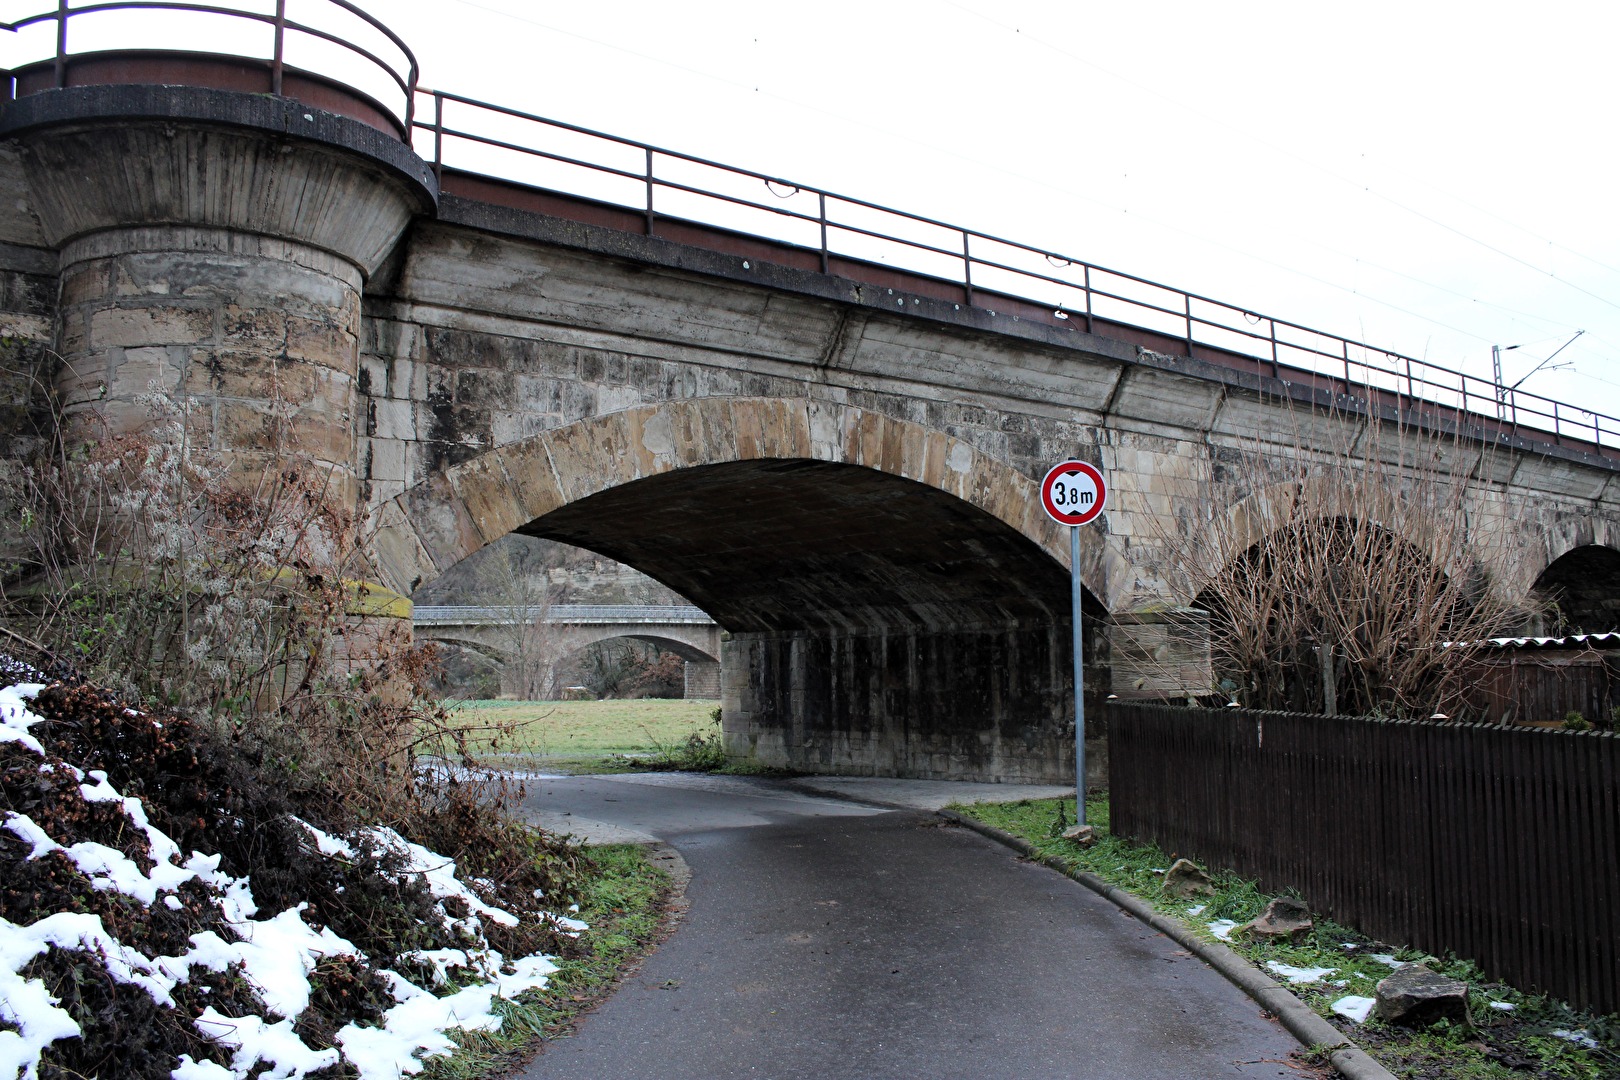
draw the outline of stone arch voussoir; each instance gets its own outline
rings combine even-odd
[[[1313,514],[1312,507],[1331,506],[1331,501],[1316,494],[1331,478],[1309,477],[1267,485],[1215,513],[1217,522],[1208,530],[1207,539],[1196,547],[1189,578],[1189,596],[1199,595],[1226,565],[1288,526]],[[1449,573],[1467,572],[1469,568],[1456,566],[1448,553],[1436,550],[1430,538],[1408,535],[1388,523],[1379,523],[1397,540],[1414,546]],[[1340,516],[1317,513],[1313,516]]]
[[[1037,481],[960,439],[915,423],[843,404],[796,398],[708,398],[637,407],[576,422],[489,451],[428,478],[378,508],[374,543],[385,584],[407,595],[485,545],[562,506],[618,485],[684,468],[757,459],[806,459],[863,466],[918,482],[959,497],[1013,528],[1067,566],[1068,537],[1040,508]],[[1099,530],[1082,530],[1082,576],[1089,586],[1123,577]],[[1107,603],[1104,589],[1090,589]]]

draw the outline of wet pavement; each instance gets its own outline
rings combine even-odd
[[[550,827],[613,839],[658,837],[674,846],[690,866],[689,913],[671,938],[569,1037],[552,1043],[518,1076],[530,1080],[789,1078],[918,1078],[1151,1080],[1301,1076],[1286,1060],[1299,1044],[1240,991],[1178,946],[1074,882],[922,810],[885,810],[868,802],[932,804],[961,796],[962,787],[916,782],[837,786],[862,802],[811,792],[805,782],[673,774],[533,779],[527,807]]]

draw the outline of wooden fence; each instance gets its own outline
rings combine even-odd
[[[1620,1010],[1620,736],[1482,725],[1339,718],[1230,709],[1211,710],[1116,702],[1107,707],[1113,830],[1211,866],[1232,868],[1274,890],[1297,889],[1314,909],[1385,942],[1474,959],[1491,977],[1608,1013]]]
[[[1611,649],[1509,648],[1489,651],[1464,666],[1461,677],[1468,686],[1465,698],[1472,715],[1490,722],[1560,724],[1571,710],[1580,712],[1585,719],[1602,727],[1613,722],[1613,709],[1620,704],[1620,654]]]

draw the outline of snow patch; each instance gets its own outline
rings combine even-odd
[[[1337,970],[1333,968],[1303,968],[1287,965],[1274,960],[1267,960],[1265,966],[1274,973],[1283,977],[1291,984],[1300,985],[1320,981]]]
[[[1220,941],[1230,941],[1232,932],[1236,929],[1238,924],[1234,921],[1229,919],[1219,919],[1206,924],[1209,930]]]
[[[1578,1032],[1566,1029],[1555,1029],[1549,1033],[1556,1037],[1588,1049],[1597,1049],[1599,1044],[1586,1030]]]
[[[1331,1003],[1330,1007],[1333,1012],[1357,1024],[1361,1024],[1365,1022],[1376,1004],[1376,998],[1352,995],[1347,995]]]
[[[195,933],[183,955],[148,957],[116,940],[97,915],[59,911],[25,927],[0,918],[0,1021],[17,1030],[0,1030],[0,1077],[37,1080],[41,1054],[52,1042],[81,1035],[80,1028],[39,979],[24,979],[19,971],[51,946],[96,956],[110,979],[142,989],[159,1007],[174,1008],[173,988],[188,981],[194,966],[221,972],[237,966],[264,1006],[265,1016],[226,1017],[210,1006],[195,1022],[198,1031],[232,1055],[229,1067],[183,1056],[171,1072],[172,1080],[241,1080],[257,1069],[266,1080],[290,1080],[349,1061],[364,1080],[393,1080],[422,1071],[424,1058],[451,1053],[450,1028],[498,1030],[493,1002],[545,986],[557,968],[552,958],[537,954],[509,963],[482,938],[482,918],[508,927],[519,923],[517,916],[483,901],[456,876],[455,863],[380,826],[367,831],[378,843],[402,855],[408,874],[420,874],[436,899],[460,898],[472,914],[456,920],[440,909],[446,926],[468,935],[468,947],[416,954],[442,985],[452,967],[466,969],[483,981],[441,998],[394,971],[379,971],[396,1002],[379,1027],[345,1026],[336,1037],[338,1048],[315,1050],[302,1041],[292,1027],[311,999],[309,976],[322,956],[360,956],[355,946],[326,927],[314,928],[304,920],[305,903],[260,920],[249,880],[222,873],[220,855],[193,852],[185,860],[173,839],[151,824],[141,800],[120,794],[101,770],[85,773],[66,765],[80,783],[79,794],[86,802],[117,805],[144,840],[151,871],[120,850],[89,841],[64,846],[28,815],[7,811],[1,826],[29,847],[29,860],[58,853],[73,862],[94,888],[132,897],[149,906],[159,899],[172,911],[185,907],[174,892],[193,880],[205,887],[237,940],[231,942],[212,930]],[[27,728],[42,721],[26,707],[43,684],[0,686],[0,742],[17,742],[43,757],[43,747]],[[354,856],[352,844],[301,821],[320,854],[334,859]],[[546,912],[544,919],[575,936],[588,928],[582,920]],[[42,762],[41,772],[63,768]]]

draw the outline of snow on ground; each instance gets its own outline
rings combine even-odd
[[[1587,1031],[1578,1032],[1566,1029],[1555,1029],[1549,1033],[1553,1036],[1589,1049],[1596,1049],[1599,1045],[1596,1039]]]
[[[1296,967],[1268,959],[1265,966],[1274,973],[1286,979],[1290,984],[1301,985],[1320,981],[1328,975],[1335,973],[1336,969],[1319,967],[1309,968]]]
[[[1348,1019],[1357,1024],[1365,1022],[1376,1004],[1376,998],[1352,995],[1347,995],[1332,1002],[1330,1007],[1333,1012]]]
[[[1230,941],[1232,932],[1236,929],[1238,924],[1234,921],[1229,919],[1219,919],[1206,924],[1210,932],[1221,941]]]
[[[97,843],[62,844],[27,815],[6,811],[2,827],[30,847],[29,860],[58,851],[73,862],[96,890],[118,892],[149,906],[160,900],[176,908],[175,889],[194,880],[205,886],[237,940],[227,941],[212,930],[191,935],[191,948],[180,956],[146,956],[113,938],[98,915],[58,912],[24,927],[0,917],[0,1019],[17,1029],[0,1031],[0,1076],[35,1080],[42,1051],[54,1041],[79,1035],[80,1028],[39,979],[24,979],[20,970],[50,946],[97,955],[109,979],[143,989],[159,1006],[175,1007],[172,991],[198,967],[219,972],[237,965],[264,1005],[264,1015],[225,1016],[210,1007],[194,1022],[200,1033],[230,1054],[229,1066],[183,1058],[172,1074],[174,1080],[237,1080],[268,1063],[271,1076],[292,1078],[347,1060],[365,1080],[392,1080],[421,1072],[424,1057],[451,1053],[450,1030],[498,1029],[494,1001],[547,985],[554,958],[538,955],[508,962],[483,939],[483,919],[511,927],[518,917],[484,902],[456,877],[455,863],[382,827],[369,830],[372,839],[404,856],[408,873],[423,875],[436,899],[461,899],[470,914],[445,924],[466,934],[474,947],[424,955],[437,987],[448,981],[450,969],[460,969],[461,988],[443,997],[393,971],[381,972],[396,1001],[380,1027],[345,1026],[336,1036],[337,1048],[316,1049],[306,1045],[292,1029],[311,997],[310,975],[321,956],[359,956],[355,946],[329,929],[313,927],[303,920],[304,903],[260,919],[247,878],[233,879],[219,871],[220,856],[194,852],[184,858],[173,840],[150,823],[141,800],[122,796],[101,772],[77,774],[83,799],[120,806],[155,866],[147,873],[125,853]],[[27,707],[43,686],[24,684],[0,688],[0,737],[44,758],[44,749],[28,728],[42,720]],[[354,854],[349,843],[304,823],[321,854],[337,859]],[[586,924],[558,913],[544,916],[577,934]]]

